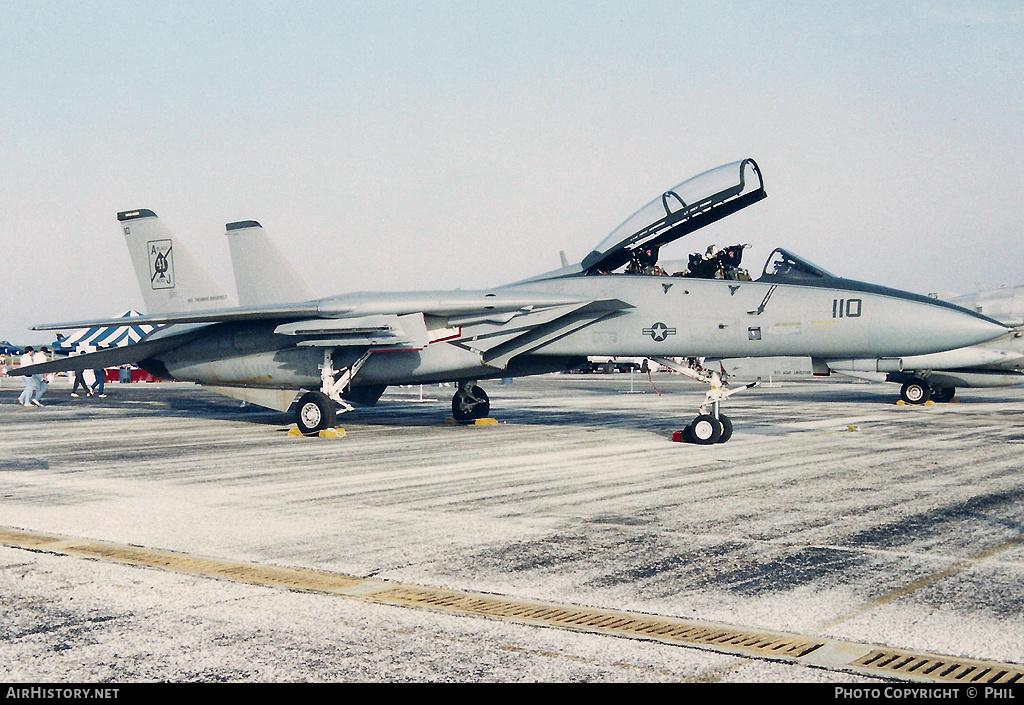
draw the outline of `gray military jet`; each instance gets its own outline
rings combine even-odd
[[[135,322],[161,326],[138,344],[20,369],[23,374],[133,363],[162,379],[192,381],[226,394],[285,412],[293,406],[298,429],[309,435],[334,425],[338,408],[350,411],[352,403],[373,405],[388,386],[454,381],[453,417],[463,423],[488,416],[490,403],[478,380],[539,374],[573,368],[589,355],[647,357],[671,363],[673,358],[799,355],[835,359],[855,359],[929,353],[983,342],[1008,332],[999,322],[947,302],[836,277],[787,251],[775,250],[756,282],[740,268],[736,250],[694,259],[689,270],[670,277],[656,265],[661,247],[766,198],[761,171],[750,158],[703,173],[667,191],[625,221],[578,263],[529,279],[489,289],[395,293],[355,293],[316,299],[295,271],[283,264],[254,220],[228,224],[240,299],[237,306],[149,209],[118,213],[148,311]],[[715,372],[686,364],[679,368],[712,387],[695,420],[685,428],[688,439],[704,444],[727,441],[733,427],[719,406],[732,392]],[[116,319],[40,325],[36,330],[116,324]]]

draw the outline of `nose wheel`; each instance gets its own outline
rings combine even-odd
[[[928,380],[920,377],[915,377],[903,383],[900,393],[901,400],[907,404],[925,404],[930,401],[940,403],[951,402],[955,396],[956,390],[953,386],[931,386]]]
[[[929,401],[932,395],[932,391],[929,385],[923,379],[915,378],[903,384],[901,391],[901,397],[905,403],[912,404],[923,404]]]
[[[700,445],[712,445],[718,443],[724,443],[731,439],[733,432],[733,425],[731,419],[722,413],[717,418],[710,414],[700,414],[681,431],[674,434],[674,440],[684,441]]]
[[[724,431],[724,424],[717,418],[709,414],[700,414],[690,423],[684,431],[691,442],[701,445],[711,445],[720,442]]]

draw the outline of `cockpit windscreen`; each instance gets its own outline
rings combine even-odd
[[[820,279],[834,279],[836,276],[816,265],[782,248],[777,248],[768,257],[759,281],[815,280]]]

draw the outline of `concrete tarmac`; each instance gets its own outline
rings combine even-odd
[[[789,381],[736,394],[724,406],[736,429],[729,443],[706,447],[670,442],[703,400],[704,387],[673,375],[555,375],[486,384],[496,426],[449,426],[451,387],[390,389],[377,406],[339,416],[343,439],[290,437],[290,417],[218,397],[189,384],[107,384],[107,399],[72,398],[66,380],[52,384],[41,408],[22,408],[16,379],[0,383],[0,526],[274,566],[289,566],[417,585],[703,620],[1024,665],[1024,389],[962,390],[954,403],[924,407],[896,406],[897,385],[827,380]],[[865,682],[862,674],[659,643],[389,606],[10,547],[0,547],[0,671],[7,682],[248,681],[651,681]]]

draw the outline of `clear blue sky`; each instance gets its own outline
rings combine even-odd
[[[233,291],[224,223],[246,219],[260,220],[321,295],[367,290],[487,287],[558,267],[560,249],[577,260],[632,212],[667,188],[706,169],[748,156],[760,163],[770,197],[665,256],[738,241],[753,244],[746,263],[757,269],[774,246],[786,246],[838,274],[924,293],[1024,283],[1020,215],[1024,176],[1024,6],[1017,2],[532,2],[260,2],[61,2],[0,0],[0,279],[3,287],[0,338],[39,341],[33,323],[112,315],[142,304],[114,215],[121,210],[150,207],[209,264],[209,269]]]

